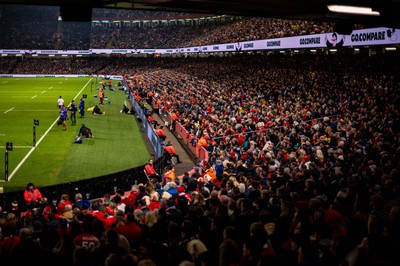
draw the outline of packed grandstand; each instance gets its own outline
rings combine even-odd
[[[27,263],[36,261],[72,265],[138,265],[397,265],[400,245],[400,118],[399,52],[388,53],[377,48],[373,54],[356,54],[347,52],[285,55],[281,54],[232,54],[219,56],[176,58],[76,57],[62,58],[4,57],[0,59],[0,73],[5,74],[83,74],[120,75],[132,78],[131,90],[138,102],[148,100],[173,118],[172,122],[187,132],[188,145],[204,148],[207,154],[202,171],[190,173],[177,182],[155,181],[140,185],[134,185],[129,193],[117,193],[114,198],[91,204],[72,205],[80,200],[71,195],[69,200],[62,198],[58,204],[47,202],[33,208],[23,217],[6,205],[0,219],[1,232],[0,249],[1,258]],[[77,31],[69,38],[57,34],[57,28],[40,22],[40,27],[35,27],[36,36],[24,34],[23,21],[12,20],[3,7],[0,23],[13,37],[0,39],[0,49],[88,49],[81,40],[90,35],[90,48],[128,48],[181,47],[317,33],[332,32],[332,24],[259,18],[210,17],[199,24],[193,23],[193,14],[174,14],[139,12],[132,14],[122,10],[95,10],[90,33],[80,38]],[[166,16],[166,20],[189,17],[190,24],[157,25],[136,27],[134,21],[143,21]],[[132,18],[130,25],[96,23],[96,18]],[[57,19],[57,10],[50,9],[45,14]],[[82,242],[83,237],[90,237],[91,247],[86,247]],[[15,31],[6,23],[18,23]],[[32,13],[32,20],[40,18]],[[16,47],[22,43],[30,47]]]
[[[114,48],[120,49],[129,48],[167,48],[206,45],[241,41],[256,40],[330,32],[334,31],[332,23],[297,20],[287,20],[268,18],[260,18],[225,16],[217,16],[210,14],[198,14],[176,13],[144,11],[133,11],[106,9],[93,9],[92,23],[76,22],[64,22],[58,19],[59,15],[59,7],[46,7],[26,6],[4,5],[1,12],[0,24],[5,37],[0,40],[0,49],[24,49],[73,50]]]

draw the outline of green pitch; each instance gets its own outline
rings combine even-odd
[[[150,157],[150,153],[134,116],[120,113],[123,103],[129,106],[126,94],[117,88],[117,81],[113,80],[114,91],[105,90],[105,105],[99,107],[107,114],[103,115],[95,115],[86,110],[85,117],[81,119],[78,111],[76,125],[71,125],[71,121],[67,119],[67,130],[63,131],[62,126],[58,126],[56,122],[59,116],[59,110],[57,106],[57,99],[62,96],[67,106],[73,98],[78,106],[82,94],[87,94],[86,103],[86,109],[100,102],[97,96],[100,78],[91,77],[83,78],[0,78],[0,151],[2,155],[0,161],[0,187],[4,187],[4,192],[10,192],[24,189],[27,183],[32,182],[38,187],[43,187],[51,185],[76,181],[118,172],[145,164]],[[82,123],[92,129],[95,138],[85,139],[82,144],[72,144],[77,134]],[[5,165],[7,152],[8,157],[8,177],[9,181],[5,182],[6,172]],[[11,142],[14,150],[6,152],[6,146],[6,142]],[[34,119],[39,120],[39,126],[34,126]],[[36,145],[34,148],[34,130],[36,134]]]

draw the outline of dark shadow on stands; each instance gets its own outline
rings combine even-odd
[[[64,194],[68,194],[70,198],[74,198],[75,194],[79,192],[85,197],[85,195],[90,195],[88,200],[96,200],[103,197],[107,193],[113,195],[116,189],[122,189],[125,191],[131,190],[132,185],[136,182],[146,184],[147,179],[144,173],[144,165],[134,168],[111,174],[84,180],[44,187],[38,187],[44,197],[48,197],[50,204],[52,200],[59,200],[60,195]],[[23,196],[24,190],[16,192],[12,192],[0,194],[0,201],[5,206],[1,206],[4,210],[8,210],[14,200],[18,200],[20,210],[24,212]],[[166,160],[164,156],[162,156],[154,161],[155,169],[163,169],[165,166]]]

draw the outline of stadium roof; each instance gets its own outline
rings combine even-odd
[[[248,16],[255,16],[276,18],[309,20],[335,22],[339,24],[344,30],[348,30],[355,24],[361,24],[372,27],[382,26],[400,28],[400,0],[88,0],[0,0],[0,3],[9,4],[41,5],[52,6],[63,6],[66,13],[72,12],[74,17],[80,20],[87,20],[89,8],[106,8],[129,9],[180,12],[218,14],[224,14]],[[333,12],[328,9],[327,5],[347,5],[369,7],[374,11],[379,12],[380,16],[373,16],[348,14]]]

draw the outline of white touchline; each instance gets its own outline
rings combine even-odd
[[[36,146],[31,148],[30,150],[27,154],[20,162],[16,167],[11,173],[8,177],[8,180],[12,180],[11,179],[15,174],[28,158],[31,154],[45,137],[52,128],[56,123],[58,120],[58,116],[55,121],[52,124],[46,131],[40,139],[36,142]],[[79,93],[80,95],[84,89],[89,83],[93,78],[91,78],[82,88],[75,97],[74,99],[78,97]]]
[[[47,91],[43,91],[40,93],[45,93]]]
[[[5,113],[7,113],[13,110],[15,108],[13,107],[9,109],[4,112]]]
[[[54,88],[52,87],[48,88],[50,89]]]
[[[58,117],[53,123],[46,131],[43,135],[37,142],[35,147],[32,147],[25,157],[23,158],[10,175],[9,174],[8,180],[12,180],[11,179],[13,176],[23,164],[28,158],[30,155],[44,138],[56,123],[58,121]]]
[[[37,95],[35,95],[31,97],[32,99],[37,97]]]
[[[89,83],[93,78],[93,76],[83,87],[74,98],[74,100],[79,97],[79,96],[82,92],[84,89]]]

